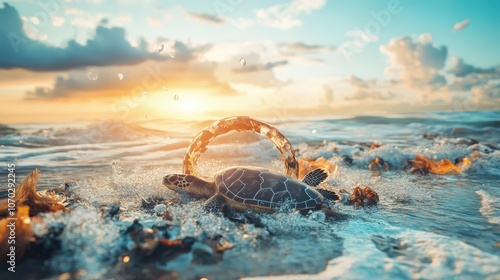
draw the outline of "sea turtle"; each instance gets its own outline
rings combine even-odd
[[[170,189],[180,193],[186,193],[197,198],[208,198],[204,205],[208,208],[219,208],[225,206],[234,211],[244,212],[251,210],[262,213],[272,213],[285,204],[304,213],[310,210],[322,210],[330,217],[341,217],[327,206],[329,200],[339,200],[340,198],[335,192],[314,188],[326,179],[328,175],[324,169],[316,169],[307,174],[302,182],[281,173],[258,167],[231,167],[217,172],[214,182],[209,182],[192,175],[182,174],[171,174],[163,177],[163,184]]]

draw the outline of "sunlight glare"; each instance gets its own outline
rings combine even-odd
[[[198,107],[196,103],[192,101],[187,101],[182,104],[182,107],[184,111],[190,113],[194,113],[196,112]]]

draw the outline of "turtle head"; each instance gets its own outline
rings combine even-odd
[[[187,191],[193,180],[189,177],[195,177],[190,175],[184,174],[169,174],[163,178],[163,185],[164,185],[170,189],[180,193],[183,192],[187,192]]]
[[[215,193],[215,187],[214,183],[208,182],[194,176],[186,174],[169,174],[163,178],[163,185],[172,190],[178,193],[185,193],[194,196],[198,198],[207,198],[213,196]]]

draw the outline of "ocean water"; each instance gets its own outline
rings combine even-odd
[[[33,222],[33,230],[42,234],[46,225],[62,222],[67,225],[62,235],[61,248],[45,263],[56,273],[81,269],[87,271],[82,278],[99,278],[112,264],[105,256],[121,253],[119,232],[137,217],[146,227],[163,222],[153,214],[144,212],[140,206],[142,199],[158,194],[173,201],[167,207],[174,219],[171,229],[172,238],[221,234],[236,246],[225,252],[222,262],[211,265],[193,264],[190,253],[180,256],[160,268],[179,272],[180,279],[237,279],[243,277],[247,279],[406,279],[413,278],[436,279],[500,279],[500,111],[480,112],[451,112],[385,116],[337,116],[329,118],[284,118],[267,120],[288,137],[300,158],[324,157],[340,167],[328,180],[325,187],[335,190],[342,188],[350,191],[358,184],[370,185],[380,196],[380,204],[376,207],[359,209],[339,204],[335,210],[351,215],[346,221],[326,222],[321,211],[305,216],[291,212],[260,215],[269,230],[249,225],[239,226],[220,215],[203,212],[202,202],[183,197],[167,189],[161,184],[163,175],[182,172],[182,159],[191,139],[214,120],[196,121],[154,120],[132,123],[115,121],[45,124],[0,124],[0,163],[15,162],[18,182],[34,168],[41,170],[38,190],[56,187],[67,181],[75,181],[75,191],[84,202],[68,214],[45,215],[43,221]],[[195,173],[208,179],[218,170],[231,165],[256,165],[278,170],[284,169],[279,154],[269,141],[253,133],[232,133],[216,138],[199,160]],[[476,150],[484,155],[473,160],[471,167],[459,175],[412,175],[402,167],[418,153],[437,160],[444,158],[454,159],[472,154]],[[106,221],[99,217],[99,207],[117,202],[121,204],[122,212],[118,221]],[[377,156],[390,163],[391,171],[373,172],[368,170],[368,163]],[[5,190],[7,165],[1,169],[1,190]],[[363,144],[382,143],[380,148],[370,150]],[[354,160],[350,166],[343,162],[343,156],[349,156]],[[436,135],[429,140],[424,135]]]

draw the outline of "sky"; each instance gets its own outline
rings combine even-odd
[[[47,0],[35,1],[19,0],[0,3],[0,123],[56,122],[113,119],[136,121],[147,119],[194,119],[246,115],[261,117],[278,117],[373,114],[381,115],[433,111],[500,110],[500,33],[500,1],[413,1],[409,0],[337,1],[314,0],[270,1],[231,0],[188,1],[130,0]]]

